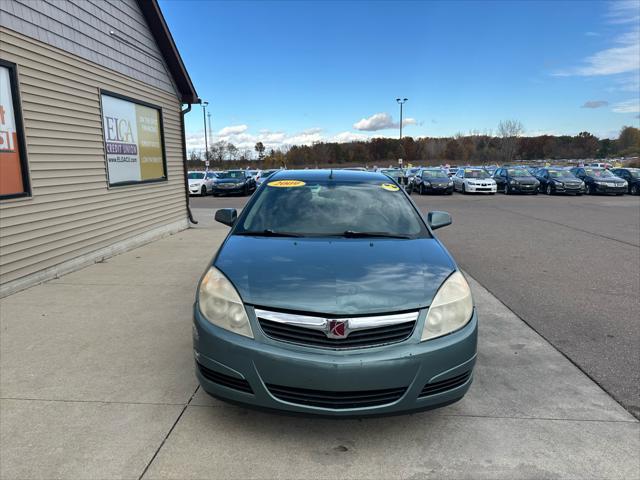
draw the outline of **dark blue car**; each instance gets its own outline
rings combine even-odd
[[[462,398],[471,384],[477,344],[477,319],[469,286],[456,264],[432,231],[452,223],[448,213],[431,211],[425,220],[402,188],[383,173],[320,170],[278,171],[260,188],[238,217],[234,209],[217,210],[216,219],[232,228],[200,282],[194,307],[194,346],[197,378],[205,391],[224,400],[280,411],[337,416],[358,416],[399,413],[445,406]]]

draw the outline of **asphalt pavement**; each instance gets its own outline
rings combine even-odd
[[[430,210],[445,210],[453,215],[453,225],[437,232],[459,265],[580,368],[635,416],[640,418],[640,323],[638,316],[640,301],[640,197],[624,196],[588,196],[576,197],[536,195],[463,195],[457,193],[451,196],[411,195],[424,214]],[[248,197],[192,198],[191,205],[205,218],[217,208],[231,207],[242,208]]]

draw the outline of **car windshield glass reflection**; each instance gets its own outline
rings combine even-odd
[[[380,237],[391,236],[404,237],[429,236],[428,232],[418,214],[400,189],[392,184],[381,182],[342,182],[318,181],[290,187],[268,186],[262,191],[234,233],[243,234],[250,232],[285,232],[302,236],[330,236],[361,237],[373,233]]]
[[[531,175],[529,171],[521,168],[515,168],[513,169],[508,169],[508,172],[510,176],[516,176],[514,177],[525,176],[529,176]]]
[[[205,176],[206,175],[202,172],[191,172],[189,173],[188,174],[188,179],[203,179]]]
[[[245,172],[243,171],[229,171],[221,173],[217,176],[220,178],[227,179],[237,179],[244,180],[245,176]]]
[[[422,173],[422,177],[425,178],[438,178],[447,177],[448,175],[442,171],[436,170],[424,170]]]
[[[465,170],[465,177],[468,178],[475,178],[482,179],[489,178],[489,176],[487,172],[483,170]]]
[[[566,171],[556,171],[550,170],[549,172],[549,176],[553,178],[562,178],[566,177],[570,178],[574,176],[573,175]]]
[[[585,169],[586,174],[593,177],[602,178],[606,178],[615,177],[612,173],[605,169]]]

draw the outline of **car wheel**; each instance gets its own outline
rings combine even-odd
[[[462,193],[464,194],[468,193],[466,191],[466,186],[463,182],[462,187]]]
[[[508,183],[505,183],[504,188],[504,193],[505,195],[509,195],[511,193],[510,190]]]
[[[420,195],[424,195],[425,193],[424,189],[424,185],[422,184],[420,184],[419,193]]]
[[[244,196],[248,196],[249,194],[249,187],[246,185],[245,185],[243,190],[243,194]]]
[[[202,196],[206,196],[207,193],[206,186],[202,186],[200,194]]]
[[[585,190],[585,194],[589,195],[593,195],[594,194],[594,190],[592,185],[588,184],[587,183]]]
[[[546,189],[546,194],[548,195],[552,195],[552,189],[551,184],[547,184]]]
[[[638,195],[640,192],[638,186],[638,185],[633,184],[630,188],[630,192],[628,192],[632,195]]]

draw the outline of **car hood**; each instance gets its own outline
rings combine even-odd
[[[626,180],[616,177],[609,177],[605,178],[599,177],[586,177],[592,180],[597,182],[616,183],[624,183],[625,181]]]
[[[370,314],[411,310],[428,306],[442,283],[456,268],[455,263],[436,239],[401,240],[397,239],[359,239],[269,238],[232,235],[228,238],[214,263],[233,283],[245,303],[262,307],[332,315]]]
[[[205,181],[202,179],[189,179],[189,185],[199,185],[203,183]]]
[[[450,178],[448,177],[438,177],[434,178],[428,178],[423,180],[432,183],[448,183],[450,182]]]

